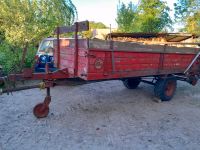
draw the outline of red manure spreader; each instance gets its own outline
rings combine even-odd
[[[108,80],[121,80],[127,89],[135,89],[142,82],[154,85],[155,96],[164,101],[168,101],[172,99],[176,90],[177,84],[177,80],[185,81],[195,86],[200,76],[200,57],[199,59],[200,52],[199,43],[184,43],[180,41],[193,37],[193,35],[165,34],[147,33],[124,34],[110,33],[108,36],[108,40],[92,39],[84,39],[79,37],[77,33],[89,30],[89,24],[87,20],[83,22],[77,22],[73,25],[68,27],[59,27],[54,31],[57,36],[53,41],[53,48],[52,46],[54,65],[55,69],[51,71],[47,62],[45,66],[45,72],[34,72],[34,69],[28,68],[24,68],[22,74],[12,74],[0,78],[0,83],[4,82],[7,86],[7,81],[28,80],[43,80],[43,84],[40,84],[41,87],[46,88],[47,94],[43,102],[35,106],[33,110],[34,115],[39,118],[42,118],[47,116],[49,112],[49,105],[51,101],[50,88],[56,85],[58,80],[63,79],[76,82],[86,83],[103,81]],[[153,44],[147,44],[140,42],[127,42],[112,40],[117,37],[128,37],[126,36],[136,38],[146,38],[159,36],[166,37],[166,42],[162,42]],[[61,34],[70,32],[74,32],[74,38],[60,38],[60,34]],[[14,90],[9,88],[5,88],[2,93],[8,92]]]

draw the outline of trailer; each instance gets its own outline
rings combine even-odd
[[[5,81],[27,80],[43,80],[43,83],[35,87],[45,88],[47,92],[44,102],[36,105],[33,110],[33,114],[38,118],[42,118],[47,116],[49,112],[49,106],[51,99],[50,88],[59,85],[58,79],[63,79],[79,83],[89,83],[110,80],[121,80],[126,88],[131,89],[136,89],[141,82],[150,84],[154,86],[154,95],[163,101],[168,101],[172,99],[175,93],[177,85],[177,80],[186,81],[192,85],[196,85],[200,75],[200,60],[199,56],[200,54],[199,43],[182,43],[175,41],[156,44],[146,44],[139,42],[127,42],[113,41],[111,36],[116,36],[116,34],[110,34],[108,40],[90,39],[78,38],[78,32],[87,31],[89,28],[88,20],[83,22],[76,22],[73,26],[67,27],[59,27],[54,31],[57,37],[53,42],[53,49],[54,67],[57,68],[53,71],[49,69],[48,62],[45,66],[45,72],[33,72],[34,69],[24,68],[22,74],[11,74],[5,77],[1,77],[0,81],[7,82]],[[74,38],[60,38],[60,34],[67,33],[70,32],[74,32]],[[179,47],[173,46],[177,44],[182,45],[195,45],[195,47],[184,47],[186,46]],[[12,91],[12,89],[7,88],[1,92],[7,92]]]

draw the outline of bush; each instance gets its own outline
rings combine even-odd
[[[2,42],[0,46],[0,66],[2,66],[3,74],[6,75],[10,73],[13,73],[20,72],[22,68],[21,68],[21,64],[22,52],[23,51],[22,49],[17,47],[13,47],[13,46],[5,42]],[[34,62],[34,58],[36,51],[36,49],[32,46],[31,45],[28,49],[27,55],[26,57],[24,66],[22,66],[23,67],[30,67],[32,66]]]

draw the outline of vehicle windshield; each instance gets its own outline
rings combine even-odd
[[[39,51],[41,52],[45,52],[49,53],[49,50],[53,50],[53,40],[46,40],[42,41],[42,43],[40,44]]]

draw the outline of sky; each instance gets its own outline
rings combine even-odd
[[[117,24],[115,20],[117,16],[117,7],[119,0],[76,0],[72,0],[72,1],[76,7],[78,12],[78,21],[82,21],[86,20],[90,21],[101,22],[105,24],[105,25],[109,27],[111,23],[111,27],[113,28],[117,28]],[[121,2],[123,2],[126,4],[127,4],[131,1],[135,4],[138,4],[138,0],[120,0]],[[173,3],[176,1],[174,0],[166,0],[168,4],[172,11],[173,9]],[[173,17],[173,11],[170,12],[171,16]]]

